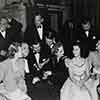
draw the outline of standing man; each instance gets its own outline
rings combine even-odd
[[[9,46],[12,42],[11,37],[11,31],[7,30],[8,27],[10,27],[8,23],[8,19],[7,21],[6,17],[1,17],[0,20],[0,61],[3,61],[6,57],[6,52]]]
[[[26,42],[27,42],[31,45],[35,42],[33,41],[37,41],[38,40],[41,46],[44,46],[45,44],[45,37],[46,35],[49,31],[48,25],[44,25],[44,19],[42,15],[38,12],[36,12],[33,20],[33,25],[31,27],[27,27],[26,31],[24,36],[26,36],[24,38]]]
[[[77,35],[76,33],[77,37],[77,41],[82,43],[87,50],[88,52],[95,49],[95,45],[97,41],[97,35],[93,29],[92,25],[91,24],[90,19],[86,18],[84,18],[81,22],[79,27],[78,28]],[[86,58],[88,55],[87,53]]]

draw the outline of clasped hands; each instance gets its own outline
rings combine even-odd
[[[45,71],[43,74],[42,80],[43,78],[44,80],[48,78],[48,76],[52,75],[52,72],[50,71]],[[40,79],[37,75],[35,78],[34,76],[32,83],[35,84],[40,81]]]

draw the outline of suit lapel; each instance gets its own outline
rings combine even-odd
[[[0,31],[0,38],[1,36],[4,40],[6,38],[6,35],[5,38],[3,36]]]
[[[4,38],[1,33],[0,31],[0,38]]]
[[[5,40],[6,39],[8,38],[8,31],[6,30]]]

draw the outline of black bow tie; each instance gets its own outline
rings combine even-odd
[[[41,26],[37,26],[37,28],[41,28]]]

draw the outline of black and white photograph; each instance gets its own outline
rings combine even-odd
[[[100,0],[0,0],[0,100],[100,100],[100,41]]]

